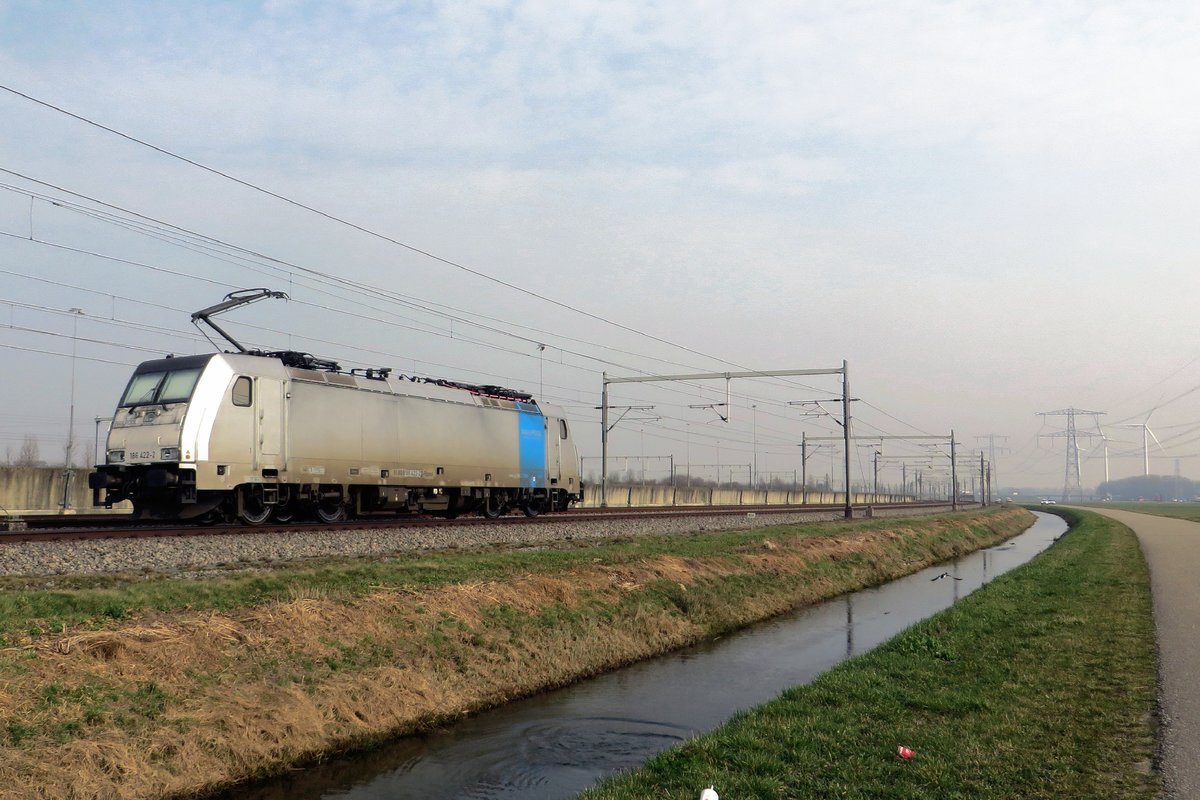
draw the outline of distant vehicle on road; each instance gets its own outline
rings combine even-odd
[[[1047,505],[1051,505],[1056,504],[1056,500],[1045,498],[1040,500],[1040,504]]]

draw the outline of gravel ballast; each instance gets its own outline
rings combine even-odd
[[[9,542],[0,547],[0,576],[106,575],[159,574],[181,577],[197,577],[206,573],[259,568],[276,563],[326,558],[381,556],[410,551],[544,546],[563,542],[626,536],[763,528],[769,526],[843,520],[841,511],[709,515],[677,517],[653,515],[637,518],[573,521],[567,518],[550,522],[485,525],[416,526],[362,530],[338,530],[334,528],[301,529],[285,533],[273,532],[199,535],[178,537],[45,542]],[[939,508],[875,510],[875,516],[912,516],[946,512]]]

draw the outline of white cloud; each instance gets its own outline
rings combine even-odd
[[[709,171],[710,181],[722,189],[750,195],[801,194],[811,194],[818,186],[845,177],[845,167],[834,159],[828,158],[807,159],[789,155],[732,161],[717,165]]]
[[[805,158],[846,147],[881,152],[972,146],[1001,159],[1033,152],[1094,163],[1141,141],[1176,150],[1194,142],[1200,87],[1188,78],[1200,69],[1196,18],[1181,8],[1175,18],[1149,17],[1138,6],[1075,4],[836,4],[827,6],[702,4],[448,3],[424,17],[401,5],[363,2],[338,15],[336,7],[281,9],[240,30],[219,19],[181,13],[180,20],[126,17],[128,46],[73,56],[42,78],[68,86],[67,70],[89,74],[88,85],[63,96],[74,104],[119,112],[122,121],[148,134],[196,131],[191,141],[236,147],[268,140],[365,159],[451,147],[484,159],[554,159],[576,155],[610,164],[631,160],[671,163],[776,157],[794,147]],[[122,102],[106,109],[104,97]]]
[[[272,0],[265,8],[176,4],[169,15],[134,5],[74,9],[75,18],[0,17],[0,69],[7,82],[87,116],[490,272],[634,324],[644,320],[661,334],[753,361],[855,353],[882,386],[928,369],[965,383],[955,391],[1004,415],[997,396],[1034,405],[1011,414],[1013,428],[1029,424],[1045,384],[1086,393],[1092,363],[1103,363],[1114,385],[1164,367],[1163,343],[1187,339],[1200,243],[1194,231],[1200,115],[1200,22],[1191,7],[1129,3],[755,3],[447,2],[425,6],[369,0],[319,5]],[[227,233],[265,250],[337,265],[349,274],[420,283],[422,290],[506,312],[505,303],[443,269],[364,241],[5,95],[0,163]],[[1022,369],[979,370],[976,356]],[[1150,277],[1145,292],[1128,281],[1134,268]],[[948,341],[962,360],[945,367]],[[1120,301],[1105,326],[1095,316]]]

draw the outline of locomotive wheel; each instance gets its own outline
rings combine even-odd
[[[324,523],[333,523],[341,521],[346,518],[346,511],[344,506],[338,501],[323,501],[317,503],[314,508],[315,513],[318,519]]]
[[[542,509],[540,501],[532,500],[522,508],[523,511],[526,517],[536,517],[541,513]]]
[[[239,520],[244,524],[251,525],[261,525],[269,519],[273,510],[272,506],[264,503],[261,492],[256,492],[252,490],[242,490],[240,500]]]
[[[500,498],[495,495],[489,495],[484,501],[481,510],[481,515],[488,519],[496,519],[500,517],[506,509]]]
[[[283,524],[289,524],[298,516],[293,506],[290,505],[285,507],[276,507],[274,514],[274,521]]]

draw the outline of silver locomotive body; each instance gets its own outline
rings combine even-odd
[[[582,497],[577,453],[566,420],[557,412],[546,413],[530,396],[502,389],[392,376],[385,370],[353,374],[287,365],[284,359],[265,355],[221,354],[155,360],[138,365],[115,413],[106,448],[106,461],[88,478],[96,506],[132,500],[135,517],[158,519],[210,519],[239,517],[250,524],[311,513],[326,521],[383,510],[433,512],[449,516],[476,511],[492,517],[516,508],[530,514],[565,509]]]

